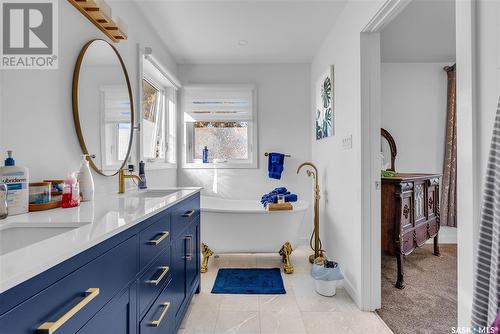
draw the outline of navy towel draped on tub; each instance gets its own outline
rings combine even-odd
[[[277,153],[273,152],[274,153],[269,153],[268,158],[268,173],[270,178],[279,179],[281,179],[281,175],[284,168],[284,163],[285,155],[281,153]]]

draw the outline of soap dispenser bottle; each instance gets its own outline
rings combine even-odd
[[[81,201],[94,201],[94,192],[95,190],[93,178],[91,173],[88,158],[89,160],[89,155],[84,153],[78,174],[78,178],[79,188],[81,196]]]
[[[145,171],[145,165],[144,161],[141,160],[139,163],[139,176],[141,180],[138,185],[138,188],[141,189],[147,189],[147,185]]]

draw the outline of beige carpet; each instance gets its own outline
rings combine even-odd
[[[406,287],[402,290],[396,289],[394,285],[396,278],[396,261],[394,257],[382,256],[382,308],[377,312],[395,334],[444,334],[452,332],[451,328],[457,324],[457,245],[448,244],[440,246],[441,256],[437,257],[432,254],[432,245],[428,245],[416,250],[406,258],[404,265]]]

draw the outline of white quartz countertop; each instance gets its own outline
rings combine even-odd
[[[93,202],[82,202],[79,207],[64,209],[60,208],[51,210],[12,216],[0,221],[0,293],[13,287],[92,247],[166,209],[176,204],[201,190],[201,188],[169,188],[176,191],[163,197],[149,197],[137,196],[140,191],[131,191],[121,195],[115,194],[98,195]],[[39,235],[20,234],[18,239],[16,233],[2,235],[2,231],[11,230],[17,228],[19,232],[24,232],[26,227],[43,228],[43,232],[49,232],[49,237],[41,240]],[[12,244],[14,240],[4,240],[8,237],[16,236],[16,242],[26,243],[15,250],[4,249]],[[50,230],[44,227],[57,229],[59,234],[50,237]],[[37,232],[35,229],[28,230]]]

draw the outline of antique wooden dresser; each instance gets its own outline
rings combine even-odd
[[[382,177],[382,219],[381,223],[382,241],[382,252],[396,256],[397,264],[397,277],[396,288],[404,289],[403,262],[403,257],[408,255],[417,247],[424,245],[428,239],[434,238],[434,255],[439,256],[438,233],[440,228],[439,211],[439,188],[440,174],[403,174],[399,173],[392,177]]]

